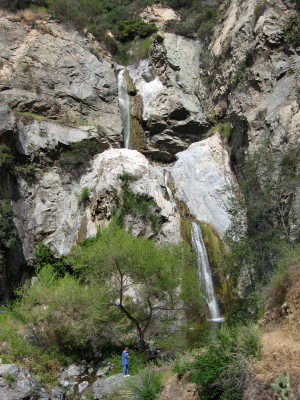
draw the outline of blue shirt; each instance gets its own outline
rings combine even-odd
[[[122,354],[122,365],[128,365],[128,357],[129,357],[127,352],[125,351],[123,351]]]

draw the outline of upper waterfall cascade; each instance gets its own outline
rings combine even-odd
[[[222,320],[220,313],[218,304],[214,289],[211,271],[207,254],[200,227],[198,225],[196,222],[191,222],[191,230],[192,242],[193,246],[197,253],[197,263],[198,269],[199,279],[205,290],[205,298],[211,315],[211,319],[215,321]]]
[[[171,174],[169,170],[165,169],[164,170],[164,177],[165,185],[169,199],[170,202],[174,211],[174,213],[177,209],[176,201],[175,200],[171,189],[169,185],[169,181]]]
[[[128,93],[127,83],[124,74],[126,70],[127,69],[123,69],[119,72],[118,77],[118,97],[121,117],[123,128],[123,132],[124,144],[126,149],[129,149],[130,145],[130,133],[131,129],[130,122],[130,101]]]

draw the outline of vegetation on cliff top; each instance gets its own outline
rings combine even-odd
[[[0,0],[0,5],[14,11],[26,8],[42,8],[48,11],[53,18],[57,18],[66,23],[73,25],[76,29],[81,30],[86,29],[90,32],[113,54],[117,57],[120,62],[126,60],[125,53],[132,51],[138,45],[139,41],[151,35],[157,31],[157,26],[153,23],[146,23],[142,21],[139,15],[142,10],[147,6],[157,3],[156,0],[107,0],[103,1],[89,0]],[[174,8],[180,15],[180,21],[176,20],[170,20],[166,25],[165,29],[166,31],[193,38],[197,37],[205,41],[209,39],[218,20],[218,10],[219,0],[211,0],[205,3],[193,0],[165,0],[161,2],[164,6]],[[133,45],[128,49],[128,42],[137,41],[137,44]]]

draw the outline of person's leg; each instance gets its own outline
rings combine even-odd
[[[122,370],[123,376],[127,375],[127,373],[128,365],[122,365]]]
[[[128,364],[124,367],[126,368],[125,371],[126,371],[125,375],[128,375]]]

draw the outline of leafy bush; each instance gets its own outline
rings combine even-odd
[[[87,187],[83,187],[78,197],[79,206],[85,207],[89,201],[90,195],[90,189]]]
[[[161,383],[162,377],[158,372],[146,369],[137,377],[131,378],[125,380],[125,388],[123,391],[123,398],[127,400],[153,400],[157,399],[158,394],[161,388]]]
[[[298,13],[294,13],[287,17],[283,26],[283,37],[286,43],[294,47],[296,47],[300,46],[300,14]]]
[[[31,344],[28,339],[21,335],[21,331],[23,332],[22,326],[10,312],[8,307],[5,314],[0,314],[0,346],[2,363],[19,363],[29,368],[32,373],[40,376],[42,382],[55,383],[59,369],[65,361],[70,362],[74,361],[70,359],[69,360],[63,359],[59,353],[55,352],[53,348],[49,350],[45,348],[41,349]]]
[[[225,139],[229,140],[230,138],[231,132],[230,125],[227,123],[219,123],[215,128],[221,135],[223,139]]]
[[[138,216],[143,217],[145,221],[150,221],[153,231],[157,233],[159,231],[160,227],[163,222],[163,218],[156,213],[156,206],[155,202],[152,198],[145,194],[137,193],[133,192],[130,187],[130,182],[134,181],[138,179],[137,177],[126,172],[125,172],[118,177],[121,181],[121,187],[123,191],[122,197],[123,198],[119,199],[117,194],[115,194],[115,207],[113,213],[116,217],[118,221],[121,226],[123,225],[124,217],[128,215]]]
[[[262,14],[263,16],[263,14],[267,8],[267,2],[268,1],[264,0],[256,4],[256,6],[254,8],[254,16],[256,22]]]
[[[140,20],[136,19],[129,19],[131,20],[121,21],[119,22],[118,27],[117,38],[122,42],[130,41],[136,38],[137,36],[141,38],[145,38],[145,37],[149,36],[157,31],[157,27],[153,24],[148,24]]]
[[[16,293],[20,298],[12,305],[11,312],[15,319],[23,323],[26,336],[32,344],[43,349],[49,349],[66,354],[91,356],[96,354],[111,335],[107,330],[107,318],[114,320],[112,314],[108,318],[108,313],[105,309],[106,295],[100,285],[93,285],[88,288],[74,277],[67,274],[61,277],[55,272],[53,266],[47,265],[38,271],[34,284],[27,282]]]
[[[61,155],[58,163],[61,169],[68,173],[75,178],[79,178],[84,171],[88,168],[91,159],[93,155],[97,154],[98,148],[98,143],[96,139],[86,139],[71,145],[69,150],[64,151]]]
[[[13,222],[14,214],[12,207],[9,200],[1,200],[0,203],[0,251],[4,251],[4,250],[13,248],[17,246],[19,242],[18,234]]]
[[[244,329],[239,332],[235,330],[230,331],[225,329],[218,334],[216,341],[211,343],[196,359],[196,360],[191,366],[194,371],[191,379],[197,386],[201,399],[206,400],[215,400],[219,399],[226,400],[237,400],[241,398],[244,375],[252,358],[257,357],[259,350],[258,340],[259,336],[255,334],[252,328]]]
[[[212,7],[209,7],[204,10],[204,12],[199,15],[198,20],[198,24],[200,25],[197,32],[199,39],[204,40],[204,41],[209,40],[218,21],[219,17],[217,9]]]
[[[15,161],[14,155],[13,157],[11,150],[8,146],[4,145],[0,145],[0,169],[2,174],[4,172],[2,171],[7,171],[12,168],[13,165]]]
[[[35,255],[35,259],[37,270],[43,269],[42,268],[49,265],[53,267],[54,271],[57,275],[58,276],[62,276],[66,273],[67,269],[67,267],[63,261],[63,257],[57,257],[53,251],[45,244],[43,243],[39,243],[36,247],[34,257]]]

